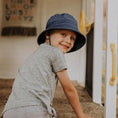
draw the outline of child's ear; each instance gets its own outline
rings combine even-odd
[[[46,35],[46,39],[49,39],[49,37],[50,36]]]
[[[49,36],[47,31],[45,34],[46,39],[49,39]]]

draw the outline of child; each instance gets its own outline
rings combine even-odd
[[[71,83],[66,70],[67,68],[64,57],[64,54],[67,53],[75,51],[79,49],[85,44],[86,40],[84,36],[78,31],[78,28],[76,20],[71,15],[64,13],[66,14],[57,14],[53,16],[48,20],[46,28],[39,36],[38,39],[38,44],[40,45],[36,52],[30,57],[27,60],[20,68],[18,72],[18,74],[14,82],[11,94],[7,102],[2,114],[4,118],[56,118],[56,114],[55,110],[51,106],[53,99],[56,87],[58,80],[59,80],[69,101],[73,108],[77,116],[77,118],[91,118],[83,113],[82,109],[80,105],[79,98],[75,89]]]

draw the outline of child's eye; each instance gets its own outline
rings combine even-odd
[[[75,40],[75,38],[71,36],[70,38],[71,40]]]
[[[62,36],[66,36],[66,34],[65,33],[61,33]]]

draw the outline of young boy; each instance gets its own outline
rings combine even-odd
[[[76,20],[71,15],[67,14],[56,14],[49,19],[46,26],[46,29],[39,35],[38,40],[39,47],[33,55],[27,59],[27,61],[20,68],[18,72],[18,74],[14,82],[11,94],[7,102],[2,114],[3,118],[56,118],[56,114],[54,109],[51,106],[56,88],[56,87],[58,80],[59,80],[69,101],[73,108],[77,116],[77,118],[91,118],[83,113],[76,90],[73,86],[70,80],[66,70],[67,68],[66,63],[64,58],[64,54],[67,53],[75,51],[79,49],[85,44],[86,40],[84,36],[79,32]]]

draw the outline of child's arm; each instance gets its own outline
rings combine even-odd
[[[62,86],[66,95],[69,100],[69,101],[73,108],[78,118],[92,118],[88,116],[83,113],[79,100],[79,98],[76,90],[72,84],[70,80],[66,70],[62,70],[62,71],[57,72],[57,75]]]

